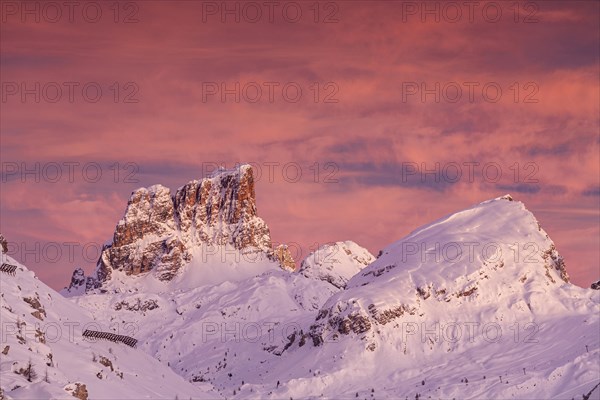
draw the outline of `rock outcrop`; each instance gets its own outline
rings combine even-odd
[[[82,383],[76,382],[77,383],[70,384],[66,386],[65,386],[64,390],[71,394],[74,397],[81,400],[87,400],[88,398],[88,393],[86,385]]]
[[[4,236],[0,233],[0,246],[2,253],[7,253],[8,251],[8,245],[7,241]]]
[[[85,276],[84,270],[82,268],[78,268],[74,270],[71,281],[68,287],[64,289],[67,292],[62,294],[82,294],[93,289],[97,288],[101,285],[96,278],[92,276]]]
[[[592,283],[591,285],[591,289],[598,290],[600,290],[600,280],[597,281]]]
[[[295,270],[296,266],[295,261],[287,245],[281,244],[275,248],[274,253],[275,256],[279,262],[283,269],[292,272]]]
[[[272,246],[269,228],[257,214],[253,171],[250,165],[243,165],[231,170],[220,169],[207,178],[192,181],[181,187],[174,194],[164,186],[156,185],[134,191],[129,199],[124,216],[118,223],[111,243],[103,248],[96,272],[97,281],[101,283],[109,279],[113,270],[120,270],[129,275],[136,275],[154,271],[158,279],[165,281],[171,280],[181,268],[193,259],[193,248],[217,246],[230,246],[244,253],[261,253],[271,260],[279,261],[284,269],[293,269],[293,260],[287,249],[279,248],[275,251]],[[83,277],[76,271],[73,284],[82,285]],[[88,283],[93,287],[97,284],[92,280]]]

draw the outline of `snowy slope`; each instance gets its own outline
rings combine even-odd
[[[26,399],[70,398],[75,389],[78,396],[84,397],[84,391],[91,398],[172,398],[178,397],[211,398],[219,397],[209,384],[192,385],[143,351],[122,344],[102,340],[93,342],[81,336],[84,329],[103,330],[128,335],[135,332],[136,326],[128,321],[96,321],[89,313],[40,282],[35,275],[13,259],[2,253],[1,262],[19,266],[15,277],[0,272],[0,312],[2,323],[2,336],[0,344],[0,387],[7,398]],[[25,368],[30,360],[37,375],[30,383],[24,375],[15,372]]]
[[[378,259],[351,279],[345,290],[333,295],[301,333],[309,345],[289,347],[290,358],[315,357],[330,379],[349,383],[349,388],[326,386],[317,379],[303,376],[301,386],[312,388],[303,395],[333,394],[337,390],[350,396],[353,390],[360,392],[369,384],[391,397],[417,396],[472,398],[568,398],[586,393],[600,382],[599,348],[600,334],[598,292],[569,284],[564,265],[552,242],[523,204],[505,196],[448,216],[421,228],[386,248]],[[369,382],[354,374],[370,376]],[[463,248],[462,253],[450,250]],[[600,396],[597,390],[592,398]]]
[[[199,245],[188,250],[193,256],[190,262],[181,267],[177,274],[169,281],[162,280],[155,274],[151,272],[146,274],[130,275],[123,271],[115,270],[111,271],[111,279],[103,283],[101,290],[95,290],[94,292],[104,292],[117,293],[125,291],[130,292],[141,291],[145,292],[168,293],[175,291],[188,290],[207,285],[215,285],[226,281],[231,282],[243,281],[250,278],[268,271],[281,269],[280,264],[270,258],[263,252],[254,253],[254,252],[245,253],[229,245],[217,246]],[[64,289],[61,293],[67,297],[82,294],[81,290],[75,287],[76,291]]]
[[[339,289],[327,282],[311,279],[282,270],[274,264],[271,270],[243,280],[235,280],[166,292],[139,290],[139,286],[131,290],[122,290],[118,293],[92,294],[72,298],[77,303],[93,312],[98,320],[110,319],[135,321],[140,328],[136,335],[140,340],[139,348],[156,358],[189,381],[198,382],[209,381],[225,396],[231,397],[234,390],[243,392],[252,397],[266,395],[273,384],[270,375],[275,367],[273,363],[283,361],[281,356],[290,334],[311,320],[326,300]]]

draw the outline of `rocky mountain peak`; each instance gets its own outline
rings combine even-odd
[[[257,215],[253,171],[250,165],[244,165],[231,170],[222,169],[214,172],[211,176],[200,181],[192,181],[177,190],[173,198],[174,211],[179,223],[180,230],[184,239],[195,239],[207,244],[231,244],[240,249],[250,246],[265,250],[272,248],[268,229],[264,223]],[[225,224],[229,229],[220,229]]]
[[[172,193],[170,189],[160,185],[137,189],[130,196],[124,216],[118,223],[111,243],[103,249],[96,273],[99,281],[109,280],[113,270],[121,270],[129,274],[135,275],[153,271],[159,280],[170,281],[182,266],[191,261],[193,248],[203,246],[230,246],[247,254],[262,252],[271,260],[279,260],[284,268],[289,269],[293,259],[282,249],[276,254],[272,246],[269,228],[257,214],[254,178],[252,167],[248,164],[232,169],[219,169],[206,178],[189,182]]]

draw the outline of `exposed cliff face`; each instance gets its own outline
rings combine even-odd
[[[204,243],[214,245],[232,244],[236,249],[243,249],[251,247],[264,251],[271,250],[271,242],[269,230],[264,221],[257,216],[253,172],[249,164],[232,171],[219,171],[210,178],[199,181],[193,181],[178,189],[174,197],[174,211],[179,224],[183,241],[193,240]]]
[[[160,280],[171,280],[181,267],[190,261],[192,257],[190,249],[195,246],[222,246],[229,245],[245,253],[264,253],[269,259],[280,260],[285,267],[290,261],[286,258],[276,257],[272,247],[269,229],[265,222],[257,216],[253,172],[249,165],[243,165],[233,170],[219,170],[210,177],[197,181],[192,181],[180,188],[172,195],[169,189],[160,185],[139,189],[131,194],[124,217],[117,224],[112,243],[103,249],[98,265],[97,276],[100,281],[109,280],[112,270],[121,270],[129,274],[135,275],[153,271]]]

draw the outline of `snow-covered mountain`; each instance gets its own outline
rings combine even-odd
[[[101,324],[126,323],[136,327],[137,350],[202,391],[230,398],[520,398],[600,398],[600,291],[570,285],[565,263],[547,234],[523,204],[507,196],[485,202],[440,219],[387,246],[377,258],[352,241],[326,244],[308,256],[294,272],[285,247],[273,248],[265,223],[256,216],[250,169],[244,167],[236,171],[221,171],[209,179],[187,185],[173,196],[161,186],[138,190],[133,194],[111,244],[107,246],[92,278],[76,270],[68,291],[70,305]],[[200,190],[208,186],[210,195]]]
[[[395,325],[406,316],[420,317],[430,321],[432,316],[448,320],[470,318],[475,321],[482,317],[488,320],[517,320],[520,316],[529,317],[568,309],[563,300],[571,287],[563,259],[557,252],[554,244],[531,213],[519,202],[514,202],[510,196],[488,201],[436,221],[415,231],[403,239],[385,248],[378,259],[351,279],[346,290],[329,299],[319,314],[313,334],[320,330],[324,336],[329,330],[359,333],[372,332],[379,326]]]
[[[312,359],[309,364],[296,363],[300,370],[305,365],[320,365],[330,379],[345,382],[347,387],[319,385],[319,380],[304,376],[304,386],[314,389],[304,394],[317,395],[323,390],[330,395],[339,391],[349,396],[355,389],[361,396],[368,384],[382,397],[483,398],[580,398],[600,383],[599,343],[600,339],[600,297],[596,291],[570,285],[564,262],[550,239],[524,205],[506,195],[451,215],[416,230],[403,239],[386,247],[378,259],[351,278],[345,289],[328,299],[313,320],[296,332],[296,341],[287,348],[291,359]],[[359,377],[364,374],[370,377],[368,381]],[[600,397],[596,389],[592,398]]]
[[[219,394],[208,383],[192,384],[145,352],[121,343],[86,338],[81,335],[86,329],[106,331],[126,335],[134,333],[137,328],[134,324],[109,319],[98,321],[88,312],[42,283],[35,275],[24,266],[5,254],[3,248],[0,262],[18,267],[13,275],[0,271],[0,315],[2,323],[2,337],[0,345],[0,398],[16,399],[87,398],[121,399],[160,398],[218,398]]]

